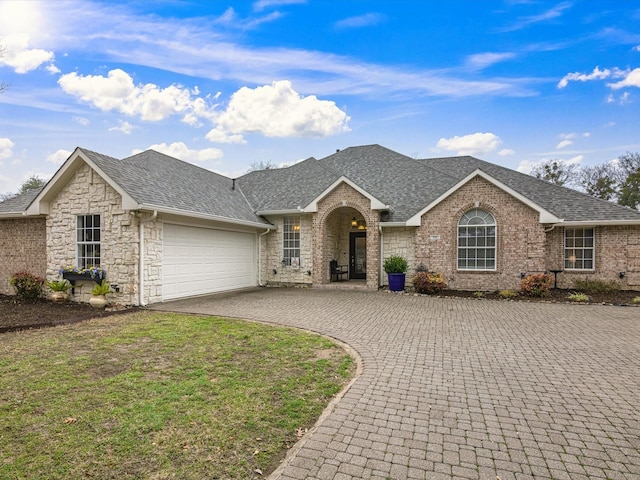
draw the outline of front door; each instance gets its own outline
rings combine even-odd
[[[366,279],[366,232],[350,232],[350,238],[349,255],[350,259],[349,272],[349,279]]]

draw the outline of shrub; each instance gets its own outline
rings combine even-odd
[[[619,283],[615,281],[609,281],[594,279],[590,280],[576,280],[574,284],[575,288],[581,291],[593,294],[594,293],[614,293],[619,292],[621,288]]]
[[[413,285],[416,292],[422,294],[428,294],[441,293],[443,289],[445,289],[447,285],[444,276],[440,273],[418,272],[412,278]]]
[[[501,298],[506,299],[512,299],[516,297],[518,295],[515,291],[508,289],[504,289],[506,290],[501,290],[498,294]]]
[[[473,297],[476,298],[484,298],[485,296],[485,292],[481,291],[474,291],[472,294]]]
[[[635,304],[640,304],[640,296],[636,297],[635,296],[632,300],[632,303]]]
[[[408,266],[408,262],[404,257],[398,256],[391,256],[385,260],[383,266],[386,273],[406,273]]]
[[[61,280],[54,280],[45,282],[46,286],[51,290],[55,292],[65,292],[72,288],[71,284],[68,280],[65,279]]]
[[[22,300],[33,300],[41,297],[43,293],[43,288],[45,281],[45,279],[27,272],[19,272],[12,275],[10,279],[10,285],[15,288],[17,297]]]
[[[551,289],[553,282],[553,277],[548,274],[541,274],[535,274],[529,275],[522,279],[520,285],[520,290],[523,295],[534,297],[544,297],[548,295]]]
[[[574,302],[589,302],[590,300],[589,296],[587,295],[588,294],[575,292],[567,296],[567,300]]]
[[[104,280],[99,284],[96,284],[92,289],[91,291],[92,295],[96,296],[105,295],[111,292],[111,288],[110,283],[109,283]]]

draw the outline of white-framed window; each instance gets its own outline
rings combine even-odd
[[[565,270],[594,270],[594,228],[565,228],[564,266]]]
[[[458,270],[496,270],[496,224],[495,219],[492,214],[486,211],[476,208],[465,213],[458,222],[458,243],[457,266]]]
[[[300,217],[294,216],[289,217],[284,217],[283,226],[283,265],[288,266],[293,266],[297,268],[300,266]]]
[[[76,240],[77,250],[77,265],[79,268],[96,267],[100,266],[100,251],[101,229],[100,215],[79,215],[77,218]]]

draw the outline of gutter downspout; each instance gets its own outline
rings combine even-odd
[[[384,269],[383,265],[384,257],[384,246],[383,229],[381,225],[379,225],[380,250],[379,269],[379,287],[384,286]]]
[[[153,215],[145,219],[142,218],[140,213],[139,220],[139,288],[139,306],[146,306],[144,295],[144,252],[144,225],[156,219],[157,217],[157,212],[158,211],[154,210]]]
[[[272,231],[272,229],[268,228],[265,231],[258,236],[258,286],[262,287],[266,286],[262,283],[261,276],[261,245],[262,237]]]

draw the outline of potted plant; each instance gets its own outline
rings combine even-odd
[[[54,280],[45,282],[46,285],[52,292],[50,296],[52,301],[56,303],[61,303],[65,302],[68,298],[68,290],[72,288],[71,284],[68,280],[64,279],[62,280]]]
[[[110,283],[109,283],[104,280],[101,283],[97,284],[92,288],[91,292],[92,296],[90,298],[89,303],[92,307],[97,308],[104,308],[107,304],[106,294],[110,293],[111,289]]]
[[[384,269],[388,276],[389,291],[403,291],[405,286],[405,278],[408,265],[407,260],[403,257],[395,255],[397,256],[392,256],[386,259],[383,264]]]

